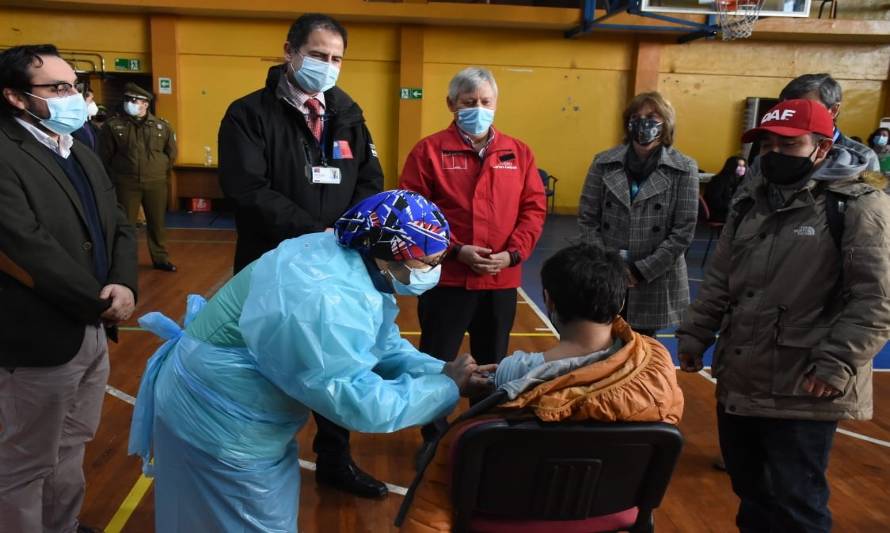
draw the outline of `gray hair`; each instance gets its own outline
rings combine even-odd
[[[494,77],[490,71],[483,67],[467,67],[456,74],[449,83],[448,94],[448,98],[450,102],[455,103],[459,95],[476,90],[484,83],[489,83],[495,94],[496,97],[498,93],[498,88]]]
[[[804,97],[809,93],[815,92],[819,94],[819,98],[823,105],[829,109],[842,101],[842,90],[840,84],[827,73],[821,73],[817,74],[805,74],[794,79],[784,87],[780,94],[780,100],[798,99]]]

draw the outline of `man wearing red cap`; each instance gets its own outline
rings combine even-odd
[[[872,415],[872,360],[890,336],[890,202],[882,191],[863,180],[868,161],[861,154],[832,143],[833,123],[830,113],[817,101],[794,99],[780,103],[763,116],[760,126],[744,133],[743,142],[760,141],[760,170],[739,192],[696,301],[678,332],[681,369],[692,372],[702,369],[702,355],[719,332],[711,373],[717,380],[717,418],[721,448],[735,493],[741,500],[736,520],[739,531],[829,532],[832,518],[828,506],[829,489],[825,473],[838,419],[869,419]]]

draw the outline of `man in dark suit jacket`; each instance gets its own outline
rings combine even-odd
[[[363,199],[382,190],[383,173],[361,109],[350,96],[335,85],[346,47],[346,30],[332,18],[318,14],[305,14],[292,24],[284,48],[285,64],[269,68],[265,87],[233,102],[222,120],[219,132],[219,175],[222,192],[236,204],[235,219],[238,233],[234,263],[235,274],[285,240],[328,229],[347,209]],[[381,497],[387,493],[386,485],[360,469],[351,458],[348,430],[315,413],[318,430],[312,446],[318,457],[315,479],[319,482],[362,497]]]
[[[135,236],[116,200],[114,189],[97,155],[70,135],[86,120],[86,105],[75,87],[77,76],[52,45],[16,46],[0,54],[0,279],[0,522],[4,531],[13,532],[85,530],[76,520],[83,500],[85,484],[82,468],[85,444],[97,430],[109,369],[106,329],[112,337],[118,323],[132,315],[137,284]]]

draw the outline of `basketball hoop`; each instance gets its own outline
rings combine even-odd
[[[754,24],[758,19],[764,0],[714,0],[714,8],[717,13],[717,24],[720,28],[721,37],[724,41],[748,38],[752,33]]]

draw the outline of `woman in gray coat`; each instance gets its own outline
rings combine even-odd
[[[686,264],[684,255],[694,236],[699,191],[697,163],[672,147],[675,122],[675,110],[658,92],[646,92],[634,97],[623,113],[623,123],[626,127],[625,138],[622,144],[595,156],[588,173],[580,201],[579,214],[580,237],[582,241],[605,249],[618,251],[627,262],[629,285],[628,296],[623,315],[635,330],[643,334],[654,336],[656,330],[679,324],[690,301]]]

